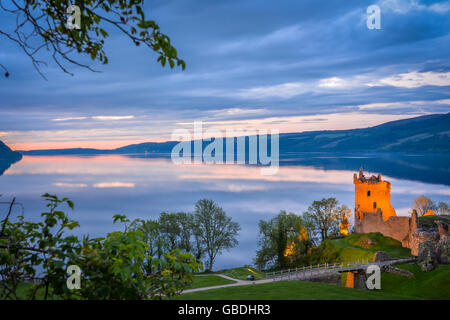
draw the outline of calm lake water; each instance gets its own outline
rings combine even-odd
[[[24,207],[26,217],[34,219],[46,208],[40,196],[46,192],[69,198],[75,202],[75,210],[69,214],[82,225],[76,233],[99,236],[122,227],[112,224],[112,214],[124,214],[131,218],[156,218],[161,211],[193,211],[195,202],[202,198],[214,199],[242,228],[239,238],[239,246],[217,257],[215,269],[234,267],[252,263],[257,246],[258,220],[271,218],[282,209],[300,214],[314,201],[326,197],[335,197],[343,204],[354,207],[354,189],[352,178],[361,165],[370,173],[381,173],[392,185],[392,204],[399,215],[408,214],[413,198],[424,193],[434,200],[450,202],[450,183],[448,163],[449,156],[401,156],[359,155],[351,156],[315,154],[310,155],[292,155],[283,159],[278,174],[271,176],[262,176],[259,167],[244,165],[174,165],[170,159],[115,155],[95,156],[27,156],[7,169],[0,178],[0,201],[10,201],[14,195]],[[7,206],[3,203],[0,207],[0,218],[6,214]],[[15,214],[21,211],[17,206]]]

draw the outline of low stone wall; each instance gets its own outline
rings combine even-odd
[[[321,282],[331,284],[340,285],[342,284],[341,275],[340,273],[336,272],[337,273],[332,273],[325,275],[312,278],[306,281],[313,282]]]

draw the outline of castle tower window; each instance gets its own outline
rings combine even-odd
[[[373,208],[376,209],[377,207],[377,206],[376,202],[373,202]]]
[[[371,193],[370,191],[371,190],[367,191],[367,196],[369,197]]]

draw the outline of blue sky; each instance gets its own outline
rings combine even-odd
[[[106,66],[92,64],[101,74],[69,66],[74,76],[65,75],[43,54],[49,65],[41,69],[49,81],[44,80],[36,73],[27,57],[7,39],[0,36],[0,62],[9,68],[10,78],[0,78],[0,139],[18,149],[57,147],[113,147],[135,142],[168,140],[175,128],[192,129],[192,122],[201,120],[207,128],[278,129],[282,132],[365,127],[392,120],[425,114],[450,112],[450,1],[372,0],[321,1],[317,0],[288,1],[228,0],[151,0],[145,2],[146,15],[159,23],[187,64],[185,71],[162,68],[156,61],[157,56],[149,50],[135,46],[117,32],[112,32],[105,45],[111,62]],[[366,7],[375,3],[381,8],[381,30],[369,30],[366,25]],[[11,20],[0,14],[0,29],[7,29]]]

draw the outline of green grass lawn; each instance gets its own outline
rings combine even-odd
[[[360,259],[369,258],[370,262],[373,258],[376,251],[385,251],[393,258],[411,257],[410,250],[411,249],[403,248],[400,242],[392,238],[383,236],[381,233],[369,233],[367,234],[353,234],[344,238],[332,240],[332,243],[338,252],[339,260],[343,262],[352,262]]]
[[[22,282],[18,285],[17,294],[19,298],[19,299],[26,300],[27,298],[27,294],[29,290],[32,285],[32,283],[26,282]],[[36,293],[36,300],[40,300],[44,299],[45,293],[45,289],[41,287]],[[59,298],[60,297],[51,296],[53,295],[49,294],[48,299],[51,300],[58,300]],[[51,289],[49,292],[52,293]]]
[[[409,278],[394,274],[383,273],[381,279],[381,290],[374,291],[353,289],[329,284],[312,282],[296,281],[288,281],[272,282],[263,284],[224,288],[210,290],[184,294],[176,298],[180,300],[196,300],[200,299],[219,300],[223,299],[240,300],[248,299],[249,300],[311,300],[332,300],[336,299],[349,300],[377,300],[382,299],[386,300],[409,299],[441,299],[450,300],[450,265],[441,265],[431,272],[422,272],[414,262],[409,264],[397,265],[396,267],[408,270],[415,274],[415,278]],[[246,268],[236,268],[241,270]]]
[[[409,270],[415,274],[415,278],[407,278],[399,275],[383,273],[381,279],[381,291],[387,293],[412,296],[413,297],[425,299],[441,299],[450,300],[450,265],[440,265],[435,269],[429,272],[422,272],[415,263],[409,263],[411,264],[398,265],[394,267]]]
[[[216,273],[224,274],[225,275],[231,277],[235,279],[243,280],[247,280],[247,276],[252,274],[255,278],[255,280],[265,279],[265,274],[253,268],[247,267],[238,267],[240,268],[236,268],[218,271]]]
[[[190,288],[198,288],[214,286],[228,284],[235,283],[235,281],[229,280],[216,275],[197,275],[194,277],[194,281]]]
[[[184,294],[177,296],[177,300],[197,300],[201,299],[210,300],[220,300],[224,299],[237,300],[341,300],[370,300],[374,299],[379,300],[417,299],[416,297],[404,296],[399,294],[387,292],[375,291],[352,289],[329,284],[299,281],[278,281],[264,284],[251,284],[244,286],[240,286],[202,291]]]

